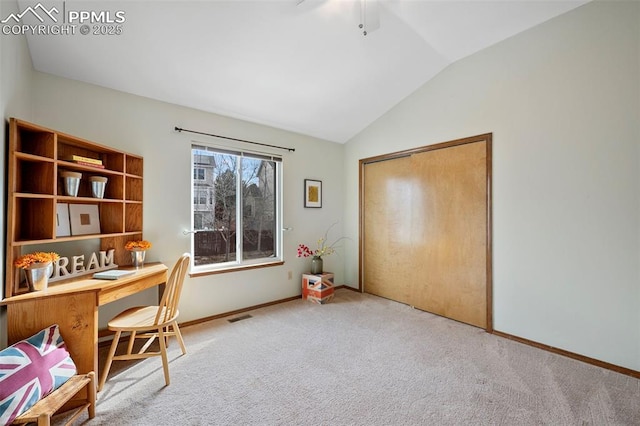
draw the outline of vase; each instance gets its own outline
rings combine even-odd
[[[26,277],[26,281],[29,287],[29,291],[36,291],[47,290],[49,278],[53,271],[53,267],[52,262],[47,262],[45,263],[35,263],[31,265],[24,269]]]
[[[106,185],[108,180],[106,177],[98,176],[93,176],[88,179],[91,181],[92,195],[95,198],[104,198],[104,194]]]
[[[80,182],[82,175],[81,173],[68,171],[65,170],[60,173],[64,181],[66,195],[76,197],[78,193]]]
[[[132,265],[137,269],[143,268],[144,263],[146,250],[132,250],[131,253],[132,261]]]
[[[311,274],[321,274],[323,270],[323,260],[321,257],[317,256],[313,256],[312,260],[311,261]]]

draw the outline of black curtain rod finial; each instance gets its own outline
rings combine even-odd
[[[178,132],[182,132],[182,131],[208,136],[220,138],[235,141],[247,143],[279,149],[286,150],[290,152],[295,152],[294,148],[283,147],[274,145],[267,144],[251,141],[235,138],[218,135],[209,133],[180,128],[176,126],[173,128]]]

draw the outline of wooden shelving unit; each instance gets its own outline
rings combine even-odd
[[[100,250],[115,249],[115,263],[128,266],[132,262],[124,247],[127,240],[142,239],[143,188],[143,158],[73,136],[20,120],[11,117],[9,127],[7,225],[6,286],[5,298],[27,291],[26,287],[20,287],[20,270],[13,266],[14,259],[22,255],[27,246],[92,239],[100,239]],[[98,205],[100,225],[100,234],[61,236],[56,236],[56,211],[58,203]],[[63,179],[59,176],[62,171],[81,172],[82,176],[76,197],[65,195]],[[93,198],[89,179],[92,175],[108,177],[104,198]],[[101,160],[103,168],[80,164],[69,160],[74,155]]]

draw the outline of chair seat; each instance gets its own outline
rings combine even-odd
[[[158,324],[155,323],[156,317],[160,306],[144,306],[142,307],[136,307],[128,309],[122,312],[108,322],[108,328],[113,331],[121,330],[122,331],[147,330],[152,327],[161,326],[164,324],[169,324],[178,318],[179,312],[177,309],[172,317]],[[164,317],[165,308],[163,308],[162,312]]]

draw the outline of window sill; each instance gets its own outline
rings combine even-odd
[[[283,265],[285,261],[277,261],[273,262],[252,265],[237,266],[221,269],[215,269],[203,271],[192,272],[188,273],[191,278],[209,275],[220,274],[225,273],[236,272],[253,269],[263,268]]]

